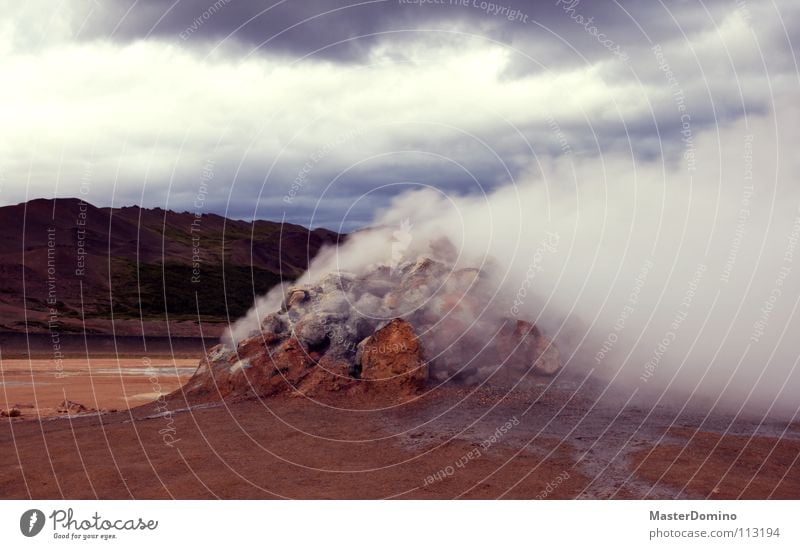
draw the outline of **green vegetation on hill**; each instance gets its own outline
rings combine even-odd
[[[125,260],[115,260],[112,278],[112,293],[114,301],[114,316],[119,317],[139,318],[140,313],[146,318],[164,318],[167,312],[171,319],[198,319],[198,313],[203,320],[222,320],[241,317],[252,306],[255,297],[263,294],[281,281],[279,276],[267,270],[238,265],[227,265],[211,264],[201,264],[199,276],[195,276],[191,265],[173,262],[161,264],[138,264]]]

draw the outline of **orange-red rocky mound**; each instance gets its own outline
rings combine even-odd
[[[395,390],[405,394],[414,394],[423,388],[428,378],[428,365],[423,359],[421,348],[415,332],[411,324],[405,320],[395,319],[361,342],[358,347],[356,362],[361,368],[360,378],[365,381],[363,386],[365,390]]]
[[[557,350],[532,324],[487,312],[487,281],[478,269],[454,269],[427,257],[395,267],[377,266],[360,276],[342,272],[331,274],[316,283],[288,289],[280,310],[263,318],[261,326],[233,348],[220,344],[209,352],[188,384],[179,391],[194,400],[270,395],[287,392],[312,395],[333,391],[387,397],[400,402],[420,393],[427,384],[454,380],[469,383],[500,383],[529,378],[530,374],[553,375],[562,367]]]

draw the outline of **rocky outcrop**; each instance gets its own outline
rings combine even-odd
[[[332,392],[371,395],[391,395],[401,400],[422,392],[429,380],[437,382],[505,383],[534,374],[554,375],[561,367],[557,348],[533,325],[524,321],[510,320],[492,312],[485,274],[477,269],[456,269],[427,256],[392,267],[378,264],[360,275],[343,272],[331,273],[315,283],[287,288],[279,309],[263,317],[259,329],[233,347],[218,345],[207,355],[188,384],[179,391],[196,400],[269,395],[287,393],[311,396]]]
[[[242,342],[236,350],[219,345],[211,350],[187,385],[182,390],[191,396],[209,399],[251,396],[268,396],[276,393],[293,390],[309,373],[315,358],[296,338],[290,337],[282,340],[277,338],[272,334],[255,336]]]
[[[419,341],[411,324],[403,319],[395,319],[361,342],[357,348],[356,362],[360,367],[360,378],[365,381],[364,388],[370,391],[388,391],[408,395],[422,392],[428,377],[428,366],[423,357]]]
[[[495,353],[499,356],[505,357],[507,362],[514,368],[530,368],[535,373],[548,376],[553,375],[561,368],[560,356],[554,344],[547,338],[543,336],[535,326],[525,321],[519,320],[515,322],[510,321],[505,324],[496,341]]]

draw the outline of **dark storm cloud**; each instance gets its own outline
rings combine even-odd
[[[404,192],[426,188],[435,189],[447,196],[473,195],[480,196],[512,181],[521,168],[513,160],[498,158],[492,152],[478,145],[455,144],[446,140],[432,147],[425,146],[422,152],[410,150],[391,150],[371,161],[353,166],[333,162],[315,167],[306,180],[293,188],[293,180],[298,172],[298,164],[291,161],[279,163],[268,177],[255,167],[237,175],[230,194],[235,197],[235,202],[230,206],[232,215],[239,218],[287,219],[292,222],[315,227],[322,226],[350,231],[366,225],[374,218],[377,211],[391,202],[391,198]],[[516,148],[523,153],[523,144],[517,143]],[[240,201],[243,196],[249,197],[248,201]],[[443,154],[433,153],[438,148]],[[504,154],[514,151],[503,149]]]
[[[706,2],[702,10],[695,3],[682,2],[672,7],[654,2],[577,1],[469,0],[440,0],[436,2],[413,0],[314,0],[263,2],[252,0],[113,0],[94,10],[82,34],[86,38],[110,37],[121,42],[151,37],[177,41],[190,46],[225,39],[249,48],[260,48],[269,53],[302,56],[318,50],[317,56],[338,61],[362,61],[375,44],[381,42],[402,42],[404,32],[415,34],[438,29],[473,33],[508,44],[536,57],[545,64],[564,61],[579,62],[582,56],[591,61],[606,54],[588,30],[593,27],[623,48],[634,48],[643,44],[689,36],[709,27],[731,7],[732,2],[725,0]]]
[[[239,218],[263,217],[351,230],[370,221],[403,185],[428,184],[450,194],[476,195],[537,171],[538,164],[570,154],[587,158],[619,152],[638,160],[660,160],[680,168],[688,146],[683,142],[687,119],[692,139],[735,123],[745,115],[762,115],[771,111],[774,95],[797,83],[793,50],[800,18],[800,5],[780,1],[776,6],[729,0],[704,2],[457,0],[420,5],[396,0],[353,1],[135,0],[77,1],[64,5],[47,25],[48,3],[21,4],[13,28],[1,25],[26,64],[36,54],[36,71],[19,71],[20,92],[5,101],[38,112],[39,105],[28,99],[47,90],[53,116],[11,116],[12,134],[28,136],[0,148],[10,178],[26,178],[29,149],[41,155],[30,187],[38,192],[68,193],[69,180],[79,181],[83,168],[79,162],[67,178],[51,135],[61,135],[68,146],[67,162],[97,149],[96,178],[118,182],[113,201],[183,209],[193,203],[199,170],[206,158],[215,158],[215,179],[205,208]],[[355,126],[373,128],[365,139],[347,139],[318,162],[291,204],[283,200],[303,165],[328,142]],[[46,48],[63,18],[71,22],[57,46]],[[108,205],[107,189],[98,184],[96,202]],[[436,131],[435,124],[460,131]],[[319,49],[310,59],[294,61]],[[47,75],[32,82],[31,74]]]
[[[250,0],[116,0],[94,10],[83,30],[84,38],[106,37],[125,42],[147,37],[171,41],[190,48],[195,47],[205,52],[225,41],[219,48],[238,58],[257,48],[259,54],[297,58],[314,53],[314,57],[340,62],[363,62],[379,45],[384,56],[402,63],[411,44],[427,41],[431,43],[454,41],[472,34],[488,44],[495,41],[507,45],[512,55],[503,76],[512,80],[543,71],[556,74],[573,68],[623,57],[627,62],[607,78],[636,79],[644,85],[664,85],[663,71],[656,70],[651,48],[672,43],[686,47],[700,33],[714,31],[734,9],[747,10],[747,4],[726,0],[711,0],[700,4],[688,2],[545,0],[440,0],[436,2],[412,0],[318,0],[261,2]],[[754,99],[742,97],[739,106],[731,107],[724,88],[730,86],[728,73],[721,83],[713,74],[719,63],[730,64],[725,71],[745,74],[752,67],[716,57],[703,63],[702,55],[695,59],[670,60],[675,72],[683,74],[686,86],[701,80],[707,87],[720,86],[725,104],[714,112],[712,91],[697,89],[693,95],[697,124],[737,119],[748,107],[755,113],[765,110],[764,98],[753,104]],[[770,64],[790,69],[792,51],[778,27],[781,20],[791,28],[800,10],[784,10],[765,25],[759,38],[771,46]]]
[[[652,47],[674,44],[694,53],[690,40],[702,33],[713,33],[735,9],[753,18],[747,3],[726,0],[712,0],[702,3],[604,0],[588,2],[577,0],[437,0],[433,2],[421,0],[319,0],[260,2],[252,0],[113,0],[94,10],[82,32],[84,38],[109,37],[118,41],[131,41],[147,37],[170,41],[206,52],[226,40],[220,48],[239,58],[256,47],[258,54],[298,58],[315,52],[313,57],[341,62],[366,61],[371,51],[380,46],[383,57],[403,61],[410,46],[418,42],[455,41],[468,35],[507,45],[512,55],[503,77],[512,80],[543,71],[556,74],[576,67],[623,58],[626,62],[605,77],[636,80],[645,85],[663,86],[664,79],[653,58]],[[730,86],[730,74],[764,69],[754,60],[735,62],[718,56],[704,60],[701,52],[696,58],[670,59],[671,68],[682,76],[687,88],[697,81],[714,90],[694,89],[693,99],[699,125],[712,118],[716,121],[737,119],[749,106],[755,113],[765,110],[764,98],[742,97],[737,108],[731,107],[726,88]],[[769,65],[785,70],[793,67],[792,47],[783,36],[781,22],[795,32],[799,10],[783,7],[767,21],[757,20],[752,23],[759,26],[759,39],[770,47]],[[713,99],[718,90],[725,104],[714,113]],[[715,77],[721,63],[725,72],[722,79]]]
[[[87,36],[95,37],[113,35],[114,39],[124,41],[134,40],[147,36],[175,41],[190,46],[227,39],[248,48],[258,48],[270,53],[300,57],[319,50],[318,57],[344,61],[362,60],[371,46],[378,40],[377,36],[353,39],[361,36],[414,27],[413,21],[418,21],[419,10],[410,9],[394,0],[368,0],[361,2],[338,0],[324,0],[263,2],[236,0],[185,0],[173,5],[159,0],[119,0],[110,4],[93,18]],[[441,9],[437,10],[425,10],[432,21],[459,19],[460,12]]]

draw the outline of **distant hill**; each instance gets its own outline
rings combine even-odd
[[[137,207],[99,208],[78,199],[36,199],[22,204],[0,208],[0,331],[73,332],[106,333],[133,335],[196,335],[217,336],[225,322],[243,315],[255,299],[280,281],[296,279],[323,246],[337,244],[341,235],[325,229],[309,230],[301,226],[264,221],[248,222],[228,219],[214,214],[203,215]]]

